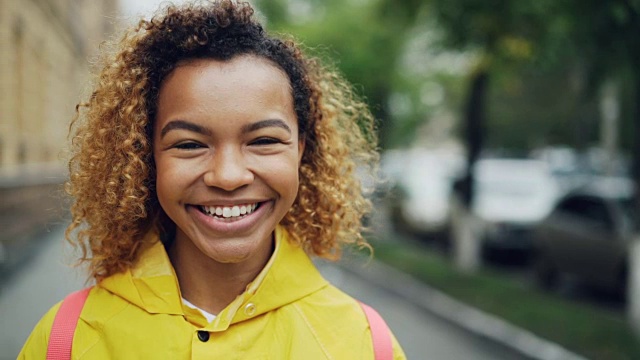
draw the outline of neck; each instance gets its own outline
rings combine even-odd
[[[248,284],[255,279],[271,257],[272,251],[268,252],[265,257],[252,261],[246,261],[238,263],[220,263],[206,256],[195,247],[191,241],[181,241],[175,240],[168,250],[169,256],[177,276],[182,296],[184,298],[196,306],[212,314],[217,314],[230,304],[237,296],[244,292]]]

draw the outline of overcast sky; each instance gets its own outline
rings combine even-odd
[[[173,0],[169,1],[163,0],[120,0],[121,7],[125,16],[130,16],[149,15],[153,13],[161,4],[168,3],[180,4],[186,0]]]

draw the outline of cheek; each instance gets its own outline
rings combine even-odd
[[[180,189],[185,185],[182,183],[185,179],[185,172],[181,172],[177,166],[168,160],[160,158],[156,158],[156,193],[161,205],[164,209],[168,202],[175,198],[181,193]]]
[[[262,178],[269,186],[278,192],[281,196],[290,197],[292,193],[294,197],[298,190],[299,176],[298,160],[296,155],[283,157],[274,157],[269,159],[261,158],[256,158],[253,166],[251,166],[258,176]]]
[[[299,163],[297,157],[294,157],[285,162],[279,162],[276,166],[274,163],[274,170],[272,176],[274,182],[278,184],[283,195],[294,198],[297,195],[299,182]]]

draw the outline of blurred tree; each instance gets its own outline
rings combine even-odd
[[[392,118],[389,113],[389,98],[397,81],[397,71],[398,61],[404,49],[408,32],[419,13],[416,10],[421,0],[404,0],[395,2],[378,0],[361,1],[351,0],[259,0],[255,3],[267,20],[268,27],[272,30],[295,34],[309,48],[329,63],[335,63],[338,68],[354,85],[357,93],[365,98],[379,122],[380,138],[383,147],[390,143]]]
[[[566,43],[566,48],[570,49],[583,59],[587,72],[587,89],[591,95],[597,93],[605,82],[613,80],[619,83],[622,79],[627,78],[631,93],[633,97],[632,105],[628,110],[635,126],[632,149],[632,173],[636,184],[640,186],[640,35],[640,0],[562,0],[561,12],[551,15],[563,19],[570,31]],[[638,208],[640,208],[640,193],[638,195]]]
[[[526,148],[531,146],[533,137],[536,144],[563,143],[582,149],[599,140],[600,115],[597,107],[603,83],[614,82],[620,91],[619,100],[622,104],[621,126],[629,130],[636,110],[637,101],[633,100],[637,67],[631,60],[636,59],[637,41],[633,35],[638,29],[634,28],[634,5],[629,1],[626,9],[619,0],[586,2],[574,0],[560,0],[555,2],[537,3],[533,15],[545,24],[545,28],[534,32],[531,61],[506,64],[502,61],[494,61],[492,68],[492,79],[499,81],[491,86],[491,97],[488,102],[490,118],[487,122],[494,131],[487,135],[489,145]],[[631,150],[633,131],[621,131],[621,145]],[[504,14],[496,12],[496,17]]]
[[[266,18],[270,29],[295,34],[313,51],[336,65],[355,86],[357,93],[364,96],[379,120],[380,136],[383,146],[406,143],[428,114],[433,117],[432,106],[424,106],[424,93],[430,91],[423,76],[415,76],[415,72],[402,72],[417,62],[408,65],[403,59],[417,34],[433,33],[433,18],[441,35],[440,51],[462,51],[475,57],[475,64],[470,71],[463,109],[463,137],[468,146],[469,164],[473,163],[486,143],[523,149],[548,142],[569,143],[584,148],[597,134],[597,113],[594,109],[594,98],[601,82],[624,71],[637,77],[632,60],[639,58],[635,36],[629,35],[637,24],[636,0],[581,1],[575,0],[544,0],[523,3],[506,0],[344,0],[256,0],[258,7]],[[458,102],[450,100],[451,82],[445,85],[438,76],[431,76],[434,81],[443,86],[448,107]],[[638,101],[631,101],[623,108],[638,113]],[[469,200],[472,182],[467,179],[464,192]],[[492,128],[491,138],[487,139],[484,129],[490,124]],[[459,90],[455,87],[453,96],[457,97]],[[624,91],[631,87],[624,83]],[[425,56],[422,61],[431,61]]]
[[[534,58],[539,48],[543,48],[549,35],[549,25],[543,15],[545,10],[551,8],[552,2],[548,0],[532,2],[519,2],[507,0],[431,0],[431,7],[440,27],[444,31],[443,44],[454,49],[469,50],[476,55],[476,63],[470,74],[464,110],[464,137],[467,148],[467,174],[457,186],[465,204],[469,205],[473,198],[473,175],[471,170],[481,151],[485,140],[486,112],[487,97],[490,79],[496,67],[504,69],[519,65]]]
[[[600,118],[596,98],[585,96],[584,91],[585,74],[583,69],[577,66],[574,59],[569,58],[552,65],[544,65],[534,62],[508,72],[497,70],[489,90],[486,147],[490,149],[507,149],[517,154],[528,155],[532,150],[548,146],[570,146],[577,149],[585,149],[598,140],[598,126]]]

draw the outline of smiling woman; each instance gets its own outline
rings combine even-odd
[[[337,259],[344,245],[368,246],[363,238],[361,218],[370,210],[354,171],[357,165],[375,167],[377,159],[373,120],[366,106],[355,98],[342,78],[305,55],[293,41],[271,37],[254,18],[250,4],[232,1],[214,1],[168,7],[126,34],[104,57],[104,65],[89,101],[81,105],[72,126],[73,145],[68,192],[74,197],[73,220],[67,232],[67,239],[81,248],[96,286],[91,289],[73,337],[72,358],[207,358],[290,359],[372,359],[375,351],[367,318],[358,302],[323,280],[308,255]],[[44,316],[25,345],[19,358],[44,358],[53,321],[58,309],[57,304]],[[405,358],[402,351],[391,335],[395,359]]]
[[[191,61],[179,66],[164,80],[160,90],[154,132],[153,146],[156,169],[156,192],[163,210],[176,226],[174,241],[169,249],[180,284],[196,281],[190,268],[206,269],[209,273],[205,278],[207,282],[222,276],[216,283],[225,283],[227,273],[217,269],[234,263],[246,280],[231,282],[232,287],[223,291],[211,286],[202,287],[212,292],[197,301],[209,312],[218,313],[263,269],[272,253],[272,234],[276,226],[290,209],[296,197],[299,185],[298,170],[305,142],[298,138],[298,127],[287,75],[269,61],[257,56],[241,55],[226,61],[208,59]],[[191,286],[183,287],[183,296],[191,301],[194,295],[189,293]],[[246,206],[253,210],[247,215]],[[246,209],[241,217],[241,207]]]

